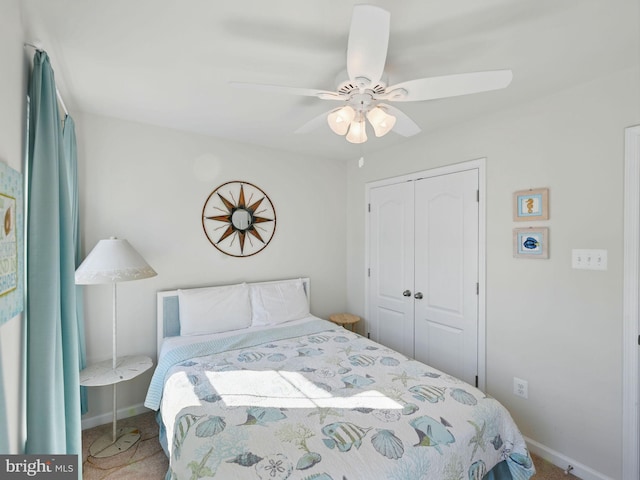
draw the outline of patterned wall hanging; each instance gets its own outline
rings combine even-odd
[[[204,205],[202,215],[202,223],[205,234],[214,247],[225,254],[236,257],[245,257],[253,255],[264,249],[269,243],[275,233],[276,223],[276,215],[274,206],[267,195],[259,188],[251,183],[240,181],[232,181],[223,184],[212,191]]]
[[[23,210],[22,175],[0,161],[0,297],[0,325],[14,317],[24,309],[24,286],[23,227]]]

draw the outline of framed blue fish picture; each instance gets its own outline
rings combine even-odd
[[[513,194],[514,210],[514,221],[528,221],[549,220],[549,192],[548,188],[539,188],[533,189],[518,191]]]
[[[513,230],[514,252],[514,257],[524,258],[545,259],[549,258],[548,239],[549,235],[548,231],[548,227],[544,227],[536,228],[531,227],[527,228],[516,228]]]

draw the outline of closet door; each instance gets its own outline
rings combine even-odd
[[[478,355],[478,297],[477,293],[478,271],[478,170],[470,170],[422,179],[415,181],[415,292],[415,358],[472,384],[476,382]]]
[[[414,301],[413,296],[414,264],[413,253],[414,231],[414,203],[413,182],[401,183],[373,188],[370,192],[369,233],[369,254],[370,258],[369,277],[369,332],[372,339],[410,357],[414,356]]]

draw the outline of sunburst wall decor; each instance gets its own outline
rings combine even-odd
[[[256,186],[250,183],[241,181],[232,181],[223,184],[212,191],[204,205],[202,215],[202,225],[208,240],[221,252],[231,256],[244,257],[254,255],[266,247],[274,235],[276,226],[276,217],[275,208],[266,193]]]

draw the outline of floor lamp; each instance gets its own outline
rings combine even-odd
[[[135,428],[117,429],[116,387],[117,383],[134,378],[152,366],[151,358],[144,356],[133,356],[117,357],[117,283],[152,277],[158,275],[137,251],[124,239],[112,238],[100,240],[75,272],[75,283],[80,285],[101,284],[112,284],[112,310],[113,318],[112,359],[89,366],[80,373],[80,384],[84,386],[92,386],[113,385],[113,419],[112,432],[97,439],[90,447],[90,455],[97,457],[108,457],[126,450],[140,439],[139,429]]]

